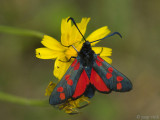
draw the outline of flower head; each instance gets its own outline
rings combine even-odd
[[[70,45],[73,45],[79,52],[82,46],[85,41],[82,38],[82,36],[74,25],[71,24],[71,20],[67,22],[68,18],[64,19],[62,19],[61,26],[61,42],[58,42],[56,39],[46,35],[44,35],[43,39],[41,42],[45,47],[36,49],[36,57],[42,59],[55,59],[54,69],[53,74],[60,80],[64,75],[74,59],[70,59],[72,56],[77,57],[77,51]],[[89,104],[88,98],[83,96],[81,96],[81,97],[75,100],[69,99],[64,103],[56,106],[58,106],[58,108],[63,110],[67,113],[76,113],[78,112],[76,108],[79,108]],[[94,47],[95,44],[99,42],[98,41],[91,44],[93,50],[96,54],[100,54],[101,58],[102,58],[106,61],[111,64],[112,60],[107,56],[111,56],[112,50],[111,48],[103,47]],[[105,26],[96,30],[87,37],[86,40],[90,42],[100,39],[104,38],[106,36],[110,33],[110,31],[107,26]],[[90,21],[90,18],[82,18],[81,22],[80,23],[76,23],[79,29],[83,35],[85,34],[88,22]],[[46,90],[45,96],[46,95],[51,95],[51,93],[56,85],[56,84],[52,83],[51,81]],[[64,61],[68,61],[69,62],[64,62]]]
[[[74,45],[79,52],[84,42],[81,35],[75,26],[71,24],[71,20],[67,22],[68,18],[65,19],[62,19],[61,26],[61,43],[56,40],[56,39],[46,35],[45,34],[41,42],[45,47],[36,49],[36,57],[42,59],[56,59],[55,61],[53,74],[60,80],[66,72],[69,67],[73,61],[73,59],[72,59],[68,62],[62,62],[64,61],[68,61],[71,57],[72,56],[77,57],[77,53],[73,47],[70,45]],[[101,39],[106,36],[110,33],[110,31],[107,26],[105,26],[96,30],[92,33],[85,39],[90,42],[91,42],[98,39]],[[111,56],[112,50],[112,49],[105,47],[103,47],[103,50],[101,53],[102,48],[102,47],[92,47],[96,54],[102,53],[99,55],[110,64],[113,61],[107,56]],[[90,20],[90,18],[82,18],[81,22],[79,23],[77,23],[77,25],[83,35],[85,34],[87,25]],[[94,46],[97,42],[95,42],[90,45]]]

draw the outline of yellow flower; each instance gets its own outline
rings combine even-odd
[[[75,59],[72,59],[68,62],[62,62],[64,61],[68,61],[71,57],[72,56],[77,57],[77,53],[75,49],[70,45],[73,45],[79,52],[82,46],[85,41],[82,38],[82,36],[74,25],[71,24],[71,20],[67,22],[68,18],[64,19],[62,19],[61,28],[61,43],[56,40],[56,39],[46,35],[44,35],[43,40],[40,42],[46,47],[36,49],[36,57],[42,59],[56,59],[55,61],[53,74],[60,80],[66,72],[69,67],[73,61]],[[88,97],[82,96],[81,97],[75,100],[69,99],[62,104],[56,106],[60,109],[63,110],[67,113],[71,113],[71,114],[75,113],[79,113],[78,112],[77,108],[80,108],[89,104]],[[87,37],[86,40],[90,42],[100,39],[104,38],[106,36],[110,33],[110,31],[107,26],[105,26],[96,30]],[[95,44],[99,42],[97,41],[98,42],[91,43],[92,48],[95,52],[96,54],[100,54],[101,57],[106,61],[111,64],[112,60],[107,56],[111,56],[112,50],[111,48],[103,47],[94,47]],[[90,20],[90,18],[82,18],[81,22],[80,23],[76,23],[79,29],[83,35],[85,34],[87,25]],[[46,95],[50,96],[52,92],[56,85],[52,82],[50,82],[46,90],[45,96]]]
[[[53,74],[60,80],[66,72],[69,67],[73,61],[75,59],[72,59],[68,62],[62,62],[68,60],[72,57],[71,56],[77,57],[77,53],[73,47],[70,45],[74,45],[75,49],[76,48],[79,52],[84,42],[81,35],[75,26],[71,24],[71,20],[67,22],[68,18],[65,19],[62,19],[61,26],[61,43],[56,40],[56,39],[46,35],[44,35],[43,39],[41,42],[45,47],[36,49],[36,57],[42,59],[56,59],[55,61]],[[86,40],[90,42],[100,39],[104,38],[106,36],[110,33],[110,31],[107,26],[105,26],[96,30],[87,37]],[[113,62],[112,61],[108,56],[111,56],[112,50],[112,49],[105,47],[104,48],[103,46],[103,51],[101,52],[102,48],[102,47],[92,47],[92,48],[95,52],[97,54],[102,53],[100,55],[103,59],[109,63]],[[77,25],[83,35],[85,34],[87,25],[90,20],[90,18],[82,18],[81,22],[79,23],[77,23]],[[98,42],[93,42],[95,43],[91,43],[92,46],[93,46]]]

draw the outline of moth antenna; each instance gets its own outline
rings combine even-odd
[[[118,32],[115,32],[111,34],[106,36],[107,37],[105,37],[101,39],[90,42],[91,43],[93,43],[107,38],[112,36],[116,34],[120,36],[122,39],[122,35]]]
[[[70,19],[71,20],[78,30],[81,35],[85,41],[86,43],[86,39],[85,38],[79,29],[75,21],[71,16],[69,19],[68,17],[67,23]]]

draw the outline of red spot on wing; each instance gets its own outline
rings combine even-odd
[[[81,95],[85,92],[86,88],[89,83],[89,79],[84,69],[77,83],[75,91],[72,97],[75,98],[79,97]]]
[[[97,56],[97,59],[101,62],[105,61],[101,58],[102,57]]]
[[[65,99],[65,93],[60,93],[60,99],[63,100]]]
[[[74,70],[78,70],[80,66],[80,62],[79,62],[75,65]]]
[[[73,63],[72,62],[71,67],[74,67],[76,65],[77,61],[77,59],[75,59]]]
[[[100,61],[96,60],[96,64],[99,66],[102,66],[102,63]]]
[[[68,85],[72,86],[73,84],[72,78],[71,80],[70,78],[67,82]]]
[[[119,76],[117,76],[117,81],[119,82],[123,80],[123,77]]]
[[[77,59],[75,59],[73,63],[72,62],[71,67],[74,67],[74,70],[78,70],[80,66],[80,62],[77,63]]]
[[[65,77],[65,80],[69,80],[70,76],[68,73]]]
[[[108,70],[111,74],[113,72],[113,68],[111,67],[109,67]]]
[[[102,62],[104,61],[101,57],[97,56],[96,63],[98,66],[102,66]]]
[[[91,74],[90,80],[91,84],[93,84],[97,90],[104,92],[109,92],[110,90],[106,85],[102,79],[97,73],[94,69],[92,69]]]
[[[117,83],[117,90],[121,90],[122,88],[122,84],[121,83]]]
[[[109,79],[113,76],[112,75],[111,73],[107,73],[106,76],[107,79]]]
[[[64,88],[63,90],[63,87],[58,87],[57,90],[57,92],[63,92]]]

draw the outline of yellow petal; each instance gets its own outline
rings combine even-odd
[[[70,43],[71,39],[70,41],[71,38],[70,38],[72,30],[71,28],[72,26],[71,25],[71,21],[68,21],[67,23],[67,21],[69,17],[65,19],[62,19],[61,26],[61,42],[64,46],[68,46],[71,45]]]
[[[112,49],[111,48],[103,47],[92,47],[93,51],[97,54],[100,54],[100,56],[111,56],[112,52]]]
[[[77,23],[77,25],[82,34],[82,35],[81,35],[77,28],[76,29],[75,25],[72,26],[72,30],[71,41],[72,39],[71,44],[73,44],[82,40],[83,37],[81,36],[83,35],[84,37],[86,31],[87,25],[90,20],[90,18],[82,18],[81,22],[79,23]]]
[[[112,63],[112,59],[108,57],[104,56],[101,56],[102,60],[103,59],[110,64]]]
[[[103,26],[105,27],[102,27],[96,30],[90,34],[87,38],[88,41],[90,42],[101,39],[108,35],[110,32],[110,31],[107,26]],[[93,45],[94,45],[100,41],[92,43],[90,44]]]
[[[65,113],[70,114],[76,111],[72,109],[73,108],[68,107],[64,109]]]
[[[54,59],[58,57],[58,56],[62,56],[60,55],[64,53],[61,52],[52,50],[48,48],[37,48],[36,51],[36,57],[42,59]]]
[[[46,89],[45,96],[50,96],[52,92],[56,85],[56,84],[51,81],[47,87]]]
[[[61,25],[61,43],[66,46],[72,45],[77,42],[80,41],[81,41],[82,37],[78,30],[73,23],[73,25],[71,25],[71,20],[67,22],[68,18],[64,19],[63,18]],[[77,23],[77,25],[83,35],[85,34],[86,28],[88,23],[90,19],[91,18],[82,18],[81,22],[79,23]]]
[[[44,36],[41,42],[41,43],[48,48],[49,48],[53,50],[60,51],[64,51],[65,49],[66,48],[62,46],[60,42],[59,42],[55,39],[49,36],[45,35]]]
[[[60,81],[64,75],[69,67],[73,61],[72,59],[70,62],[61,62],[61,61],[66,61],[65,57],[63,60],[61,57],[60,61],[61,60],[60,62],[59,60],[59,59],[56,59],[54,66],[54,71],[53,72],[54,76],[58,78]]]

